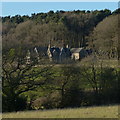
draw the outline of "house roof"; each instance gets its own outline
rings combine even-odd
[[[82,50],[84,49],[82,48],[71,48],[71,52],[74,53],[78,53]]]
[[[54,50],[55,51],[59,54],[60,53],[60,49],[57,47],[54,47],[50,48],[50,50],[52,54]]]

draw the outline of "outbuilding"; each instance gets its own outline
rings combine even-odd
[[[87,54],[86,50],[83,48],[71,48],[71,50],[70,50],[72,54],[71,57],[72,59],[76,60],[80,60],[86,56]]]

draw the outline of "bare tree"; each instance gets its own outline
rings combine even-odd
[[[8,53],[4,54],[3,57],[2,70],[3,68],[2,88],[3,96],[10,100],[6,101],[8,102],[8,111],[15,110],[17,110],[16,106],[17,102],[17,99],[22,93],[36,89],[36,88],[46,84],[49,80],[49,76],[52,74],[48,71],[51,69],[51,66],[49,66],[35,67],[36,63],[36,62],[33,61],[30,65],[26,64],[25,55],[23,52],[24,51],[18,51],[14,49],[10,49]]]

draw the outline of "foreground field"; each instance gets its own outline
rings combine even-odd
[[[108,106],[96,107],[85,107],[81,108],[67,109],[59,109],[53,110],[37,111],[29,111],[23,112],[9,113],[5,113],[1,116],[4,118],[118,118],[118,106],[116,105],[112,106]]]

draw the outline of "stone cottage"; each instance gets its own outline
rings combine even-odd
[[[47,52],[48,56],[51,62],[52,61],[56,63],[63,63],[69,61],[71,58],[71,52],[69,48],[69,47],[64,45],[64,46],[60,48],[61,47],[55,47],[54,45],[52,48],[50,44],[49,44]]]
[[[71,55],[72,53],[71,58],[74,60],[79,60],[87,56],[88,53],[87,52],[84,48],[71,48]]]

